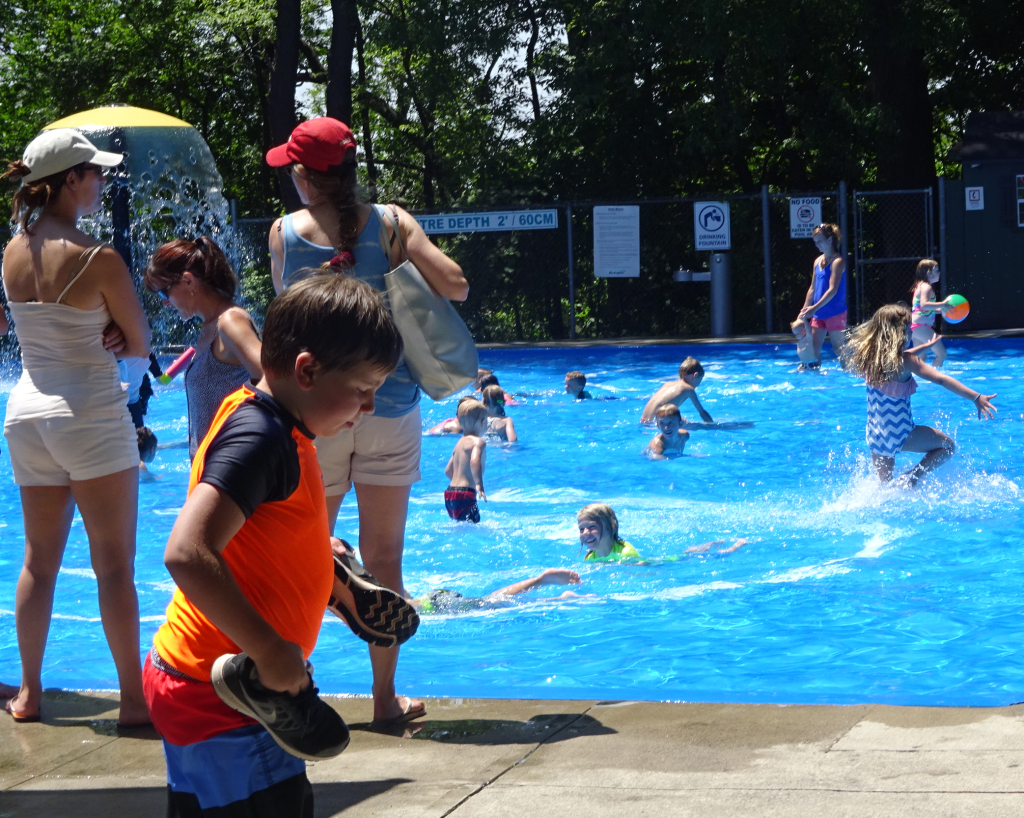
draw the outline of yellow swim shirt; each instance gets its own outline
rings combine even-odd
[[[612,549],[609,555],[605,557],[600,557],[593,551],[588,551],[585,557],[585,561],[590,560],[618,560],[630,558],[639,558],[640,556],[636,549],[627,541],[620,539],[613,544]]]

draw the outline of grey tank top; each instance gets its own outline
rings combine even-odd
[[[225,398],[250,380],[251,376],[244,366],[226,364],[217,360],[212,354],[212,342],[198,348],[185,373],[184,378],[188,411],[189,435],[189,455],[193,459],[221,404]]]
[[[390,271],[390,262],[382,245],[382,223],[378,206],[373,204],[367,223],[358,238],[353,250],[355,265],[349,273],[382,293],[386,290],[384,275]],[[299,271],[306,267],[316,269],[336,255],[335,248],[317,245],[301,237],[293,227],[292,214],[282,217],[281,235],[284,252],[282,279],[285,289],[305,277]],[[402,417],[412,411],[420,401],[420,390],[402,358],[395,371],[376,392],[374,416],[392,418]]]

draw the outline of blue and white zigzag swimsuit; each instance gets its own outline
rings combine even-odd
[[[866,441],[873,455],[888,457],[894,457],[902,448],[908,436],[915,426],[912,415],[910,398],[917,388],[916,382],[912,376],[906,382],[891,381],[879,387],[867,386],[867,416]]]

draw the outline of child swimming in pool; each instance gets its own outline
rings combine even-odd
[[[539,587],[547,585],[569,585],[582,583],[579,574],[568,569],[556,568],[548,568],[539,575],[513,584],[492,592],[483,597],[466,597],[455,591],[448,589],[438,589],[424,596],[412,600],[412,604],[422,614],[440,613],[455,613],[467,611],[505,607],[512,603],[511,598]],[[577,598],[578,594],[567,591],[555,599]]]
[[[633,545],[619,537],[619,524],[614,510],[605,503],[592,503],[579,510],[577,518],[581,546],[587,550],[584,560],[619,560],[631,558],[639,559],[640,555]],[[747,543],[747,539],[739,539],[727,548],[723,548],[725,541],[709,542],[686,549],[683,554],[702,553],[709,551],[712,546],[718,546],[715,553],[722,554],[732,553]]]
[[[488,416],[487,434],[512,443],[516,442],[518,439],[512,418],[506,416],[504,408],[504,393],[500,386],[493,385],[485,388],[482,395],[482,402],[486,409]]]
[[[474,391],[481,392],[489,386],[500,386],[497,376],[492,373],[489,373],[478,379],[477,384]],[[506,406],[518,405],[512,395],[503,390],[504,401]]]
[[[462,434],[462,428],[457,416],[445,420],[428,430],[427,435],[456,434]],[[457,410],[464,402],[471,401],[479,401],[473,394],[461,397],[457,405]]]
[[[565,391],[570,394],[577,400],[582,400],[591,399],[592,395],[585,389],[587,381],[585,374],[582,371],[574,370],[567,373],[565,377]]]
[[[640,558],[640,555],[633,545],[619,537],[619,524],[614,510],[605,503],[592,503],[579,510],[577,516],[580,544],[588,550],[583,560]]]
[[[691,401],[705,423],[709,424],[714,422],[711,416],[704,408],[697,397],[696,390],[704,376],[704,370],[701,364],[694,357],[690,356],[681,363],[678,373],[679,379],[668,383],[659,388],[646,404],[641,417],[641,423],[653,423],[655,419],[655,412],[661,406],[667,404],[674,404],[678,406],[687,400]]]
[[[486,446],[482,437],[486,433],[487,421],[487,410],[479,401],[473,399],[459,402],[458,419],[462,429],[462,437],[456,445],[444,472],[451,482],[444,495],[446,509],[452,520],[479,523],[480,519],[477,497],[487,500],[483,485],[483,476],[486,454]]]
[[[688,432],[680,428],[683,421],[678,407],[674,404],[670,403],[661,405],[655,412],[655,418],[659,432],[649,443],[645,453],[652,459],[663,460],[671,456],[681,455],[690,436]]]
[[[934,344],[935,339],[911,349],[911,310],[903,303],[882,306],[870,320],[855,329],[844,353],[850,369],[865,380],[867,387],[867,419],[866,438],[877,474],[884,483],[892,479],[896,455],[901,452],[925,453],[921,461],[900,478],[908,486],[913,488],[922,477],[947,461],[955,451],[955,444],[947,435],[932,427],[914,424],[909,400],[916,390],[915,374],[973,402],[979,417],[991,418],[996,410],[991,401],[996,395],[983,395],[925,363],[916,353]]]

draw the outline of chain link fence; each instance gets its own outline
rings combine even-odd
[[[927,188],[918,190],[853,192],[854,203],[856,310],[858,321],[867,320],[881,305],[902,301],[910,303],[917,263],[924,258],[935,257],[932,190]]]
[[[708,271],[710,252],[695,250],[694,202],[716,199],[731,205],[732,332],[737,335],[786,332],[804,302],[817,252],[810,238],[790,238],[790,197],[820,197],[822,221],[846,225],[843,188],[833,191],[707,196],[636,202],[593,202],[499,208],[503,210],[554,208],[559,212],[554,229],[437,234],[431,239],[462,266],[471,284],[469,299],[457,307],[479,343],[579,339],[701,336],[711,334],[710,284],[699,281],[677,282],[672,275],[678,270]],[[853,192],[852,278],[850,311],[861,321],[882,303],[908,299],[917,260],[933,255],[932,191]],[[594,206],[629,204],[639,206],[640,272],[639,278],[598,278],[594,276]],[[267,240],[274,218],[234,219],[230,251],[241,281],[241,301],[259,323],[273,295]],[[172,321],[154,342],[184,344],[193,329]],[[147,303],[148,312],[161,312],[159,305]],[[0,340],[0,348],[13,347],[12,340]]]
[[[457,307],[479,343],[502,342],[700,335],[710,335],[710,285],[706,282],[676,282],[672,276],[677,270],[708,271],[709,252],[695,250],[693,203],[714,198],[707,196],[634,203],[640,210],[640,276],[636,278],[598,278],[594,276],[593,207],[624,202],[559,204],[556,229],[439,234],[432,236],[440,248],[462,266],[471,284],[469,299]],[[731,206],[733,331],[737,334],[785,332],[803,304],[817,251],[810,239],[790,239],[788,194],[767,194],[770,287],[766,289],[764,195],[754,194],[717,197]],[[273,219],[239,219],[235,243],[247,306],[258,311],[271,295],[267,238]],[[823,221],[841,221],[837,190],[798,195],[821,195]],[[443,213],[470,212],[451,208]]]

